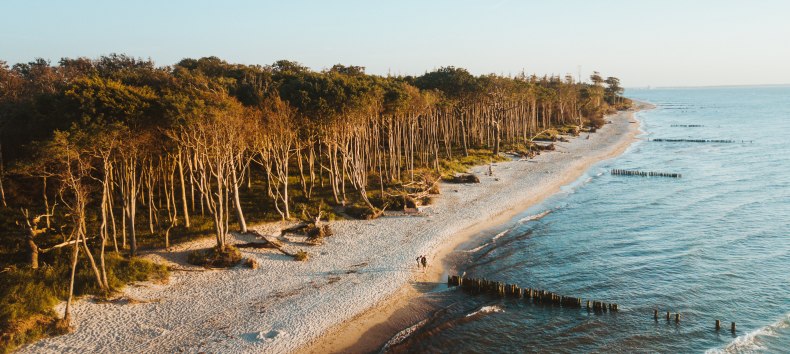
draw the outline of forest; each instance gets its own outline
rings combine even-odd
[[[217,247],[206,251],[205,257],[226,257],[238,253],[229,240],[232,232],[246,233],[251,223],[296,219],[377,218],[386,210],[398,210],[430,202],[441,180],[450,180],[470,166],[534,155],[544,147],[539,143],[602,128],[605,114],[631,107],[616,77],[604,77],[595,71],[586,83],[570,76],[503,75],[473,75],[463,68],[443,67],[419,76],[385,76],[365,74],[365,67],[339,65],[318,72],[292,61],[282,60],[269,65],[235,65],[215,57],[184,59],[172,66],[156,66],[153,61],[115,54],[96,58],[61,59],[56,65],[44,59],[13,65],[0,61],[0,322],[2,352],[41,337],[68,331],[72,299],[85,295],[107,298],[132,281],[165,280],[169,270],[140,256],[153,249],[170,249],[174,244],[201,237],[213,237]],[[65,300],[64,313],[55,314],[52,306]]]

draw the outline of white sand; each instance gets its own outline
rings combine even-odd
[[[415,277],[425,277],[416,268],[416,255],[427,254],[435,277],[442,254],[477,231],[503,221],[557,191],[559,187],[575,180],[594,163],[621,153],[633,140],[638,128],[631,112],[607,117],[613,121],[586,140],[586,133],[568,143],[557,143],[558,150],[527,161],[515,161],[495,164],[493,177],[485,176],[486,166],[472,169],[482,179],[480,184],[459,185],[441,184],[442,195],[420,216],[392,215],[371,221],[342,221],[331,224],[335,234],[320,246],[291,246],[305,249],[310,255],[310,261],[298,262],[270,250],[242,249],[245,257],[254,257],[261,266],[256,270],[240,267],[228,270],[196,271],[174,271],[168,284],[143,283],[127,287],[124,294],[133,299],[153,302],[97,304],[88,299],[77,300],[73,314],[75,331],[70,334],[40,341],[19,349],[20,353],[73,353],[248,352],[282,353],[319,348],[332,351],[333,346],[323,346],[327,332],[343,333],[344,324],[396,294]],[[187,250],[211,246],[213,237],[179,246],[174,253],[161,253],[152,257],[162,257],[182,268],[199,269],[183,263]],[[269,224],[256,227],[263,233],[268,233],[283,225]],[[246,236],[237,238],[245,242],[252,239]]]

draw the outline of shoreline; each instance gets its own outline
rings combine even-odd
[[[295,262],[289,257],[268,249],[243,249],[243,256],[258,261],[258,269],[239,267],[217,271],[186,265],[184,261],[191,250],[206,248],[214,241],[210,238],[179,245],[171,252],[155,252],[148,257],[187,271],[174,271],[168,284],[143,283],[127,286],[122,295],[135,301],[109,303],[83,298],[73,304],[74,331],[66,335],[44,339],[20,348],[19,353],[114,352],[341,352],[352,346],[358,353],[364,344],[374,350],[414,319],[407,317],[399,328],[388,320],[406,306],[422,306],[418,300],[428,289],[436,286],[445,270],[444,259],[463,243],[467,242],[481,231],[506,222],[518,213],[554,194],[563,186],[574,181],[594,164],[621,154],[631,145],[640,130],[632,109],[605,118],[612,121],[587,139],[583,135],[568,142],[556,142],[557,150],[529,160],[516,160],[494,164],[494,176],[486,176],[487,165],[470,169],[482,180],[480,184],[441,184],[442,194],[418,216],[394,212],[375,220],[336,221],[331,224],[335,234],[319,246],[305,246],[298,237],[280,238],[292,250],[303,248],[311,255],[308,262]],[[262,234],[273,234],[289,223],[271,223],[251,227]],[[429,257],[429,269],[424,272],[416,269],[414,258],[421,253]],[[233,243],[255,241],[250,235],[234,235]],[[637,102],[637,109],[647,106]]]
[[[656,108],[651,103],[633,101],[636,106],[633,110],[620,112],[606,117],[606,119],[620,118],[636,122],[615,145],[609,146],[610,151],[603,150],[599,156],[587,156],[577,165],[569,167],[571,170],[542,187],[540,193],[514,204],[508,209],[499,213],[445,241],[439,249],[428,257],[433,260],[426,274],[416,278],[411,281],[426,281],[438,283],[445,283],[444,276],[449,273],[448,257],[462,245],[473,241],[483,231],[510,221],[513,217],[538,204],[559,192],[563,186],[573,183],[595,164],[620,156],[637,140],[637,136],[641,133],[641,121],[635,118],[635,112]],[[414,301],[420,301],[425,293],[417,291],[412,287],[404,286],[385,301],[377,304],[343,323],[333,326],[316,339],[299,349],[298,352],[311,353],[341,353],[378,351],[388,340],[398,334],[398,330],[376,329],[401,312],[409,311],[409,307],[416,307]],[[400,317],[424,317],[429,311],[414,310],[418,314],[405,315]],[[403,323],[398,328],[405,328],[415,323]],[[580,136],[573,139],[582,139]]]

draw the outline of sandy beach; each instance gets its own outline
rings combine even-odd
[[[205,270],[185,264],[186,254],[191,250],[212,246],[214,239],[209,238],[180,245],[173,252],[148,255],[176,268],[167,284],[141,283],[127,287],[122,294],[126,300],[100,303],[86,297],[75,304],[73,314],[75,330],[71,334],[43,340],[21,348],[19,353],[40,353],[245,352],[287,353],[292,352],[339,352],[353,347],[355,352],[382,344],[379,337],[363,335],[420,296],[420,284],[443,281],[443,258],[479,231],[501,223],[558,191],[560,187],[576,180],[594,163],[619,155],[636,139],[640,127],[630,110],[607,117],[611,122],[587,138],[586,132],[568,142],[557,142],[557,151],[543,154],[531,160],[517,160],[494,164],[492,177],[485,175],[487,165],[471,169],[480,177],[481,184],[441,184],[441,195],[418,215],[390,213],[380,219],[367,221],[338,221],[331,224],[335,233],[321,246],[303,246],[296,237],[284,240],[289,248],[307,250],[311,259],[306,262],[295,262],[289,257],[267,249],[243,249],[244,256],[256,259],[260,266],[254,270],[241,266],[227,270]],[[260,233],[270,234],[284,227],[285,222],[255,226]],[[429,267],[427,273],[417,269],[415,257],[427,254]],[[236,235],[234,242],[250,242],[254,237]]]

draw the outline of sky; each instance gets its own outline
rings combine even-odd
[[[444,66],[464,67],[474,74],[514,75],[520,72],[588,77],[594,69],[604,76],[617,76],[625,87],[697,86],[767,84],[790,84],[790,0],[683,0],[611,0],[563,1],[493,0],[487,1],[401,0],[383,1],[319,0],[242,1],[166,0],[104,1],[4,0],[0,2],[0,59],[12,64],[44,58],[56,63],[60,58],[90,57],[116,53],[151,59],[159,66],[176,64],[180,59],[216,56],[233,63],[266,65],[281,59],[295,60],[317,71],[339,64],[364,66],[370,74],[417,75]]]

